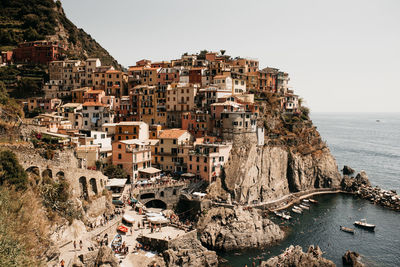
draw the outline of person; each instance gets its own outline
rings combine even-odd
[[[60,266],[63,267],[65,266],[65,261],[62,259],[60,263]]]
[[[76,249],[76,243],[75,239],[73,243],[74,249],[75,251]]]
[[[79,243],[80,249],[81,251],[83,247],[83,243],[81,239]]]

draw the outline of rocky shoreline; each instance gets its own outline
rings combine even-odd
[[[344,192],[353,194],[363,199],[369,200],[373,203],[396,211],[400,211],[400,196],[393,190],[384,190],[377,186],[372,187],[365,172],[361,171],[356,177],[349,177],[348,175],[344,175],[341,185]]]

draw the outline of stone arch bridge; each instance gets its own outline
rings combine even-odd
[[[91,197],[97,195],[101,195],[106,186],[107,178],[100,172],[81,168],[78,160],[74,155],[72,150],[69,150],[56,152],[54,159],[48,160],[42,157],[35,149],[29,148],[21,148],[17,150],[13,150],[21,164],[28,174],[34,174],[37,179],[37,183],[41,182],[45,179],[64,179],[69,183],[72,196],[82,198],[87,200]]]
[[[170,183],[163,185],[151,185],[143,187],[137,188],[136,192],[139,201],[147,207],[149,208],[151,207],[167,209],[172,209],[178,202],[183,189],[187,188],[187,183],[183,182],[178,182],[174,183]]]

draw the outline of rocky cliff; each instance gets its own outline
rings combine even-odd
[[[284,238],[285,235],[281,228],[268,219],[261,216],[258,210],[243,210],[242,206],[234,209],[221,207],[210,209],[206,215],[202,216],[198,224],[198,228],[201,234],[200,238],[203,244],[212,249],[225,251],[230,250],[236,250],[250,248],[257,248],[269,245]]]
[[[240,203],[247,204],[257,201],[263,202],[279,198],[292,192],[296,192],[320,188],[328,188],[339,187],[341,179],[336,163],[328,148],[324,148],[305,155],[284,146],[257,146],[255,141],[250,138],[240,142],[235,142],[231,154],[230,159],[225,169],[225,175],[222,179],[221,184],[221,190],[216,190],[214,195],[225,196],[221,191],[225,191],[229,193],[232,199]]]
[[[205,266],[209,267],[214,266],[218,266],[218,261],[216,253],[213,251],[211,251],[202,246],[196,235],[197,232],[194,232],[187,234],[183,237],[175,240],[171,243],[168,249],[163,252],[163,256],[165,261],[166,266],[172,267],[179,266],[185,267],[196,266]]]
[[[286,267],[330,267],[337,266],[333,262],[322,257],[322,252],[318,246],[314,248],[313,245],[309,247],[306,253],[301,250],[303,249],[299,246],[291,246],[285,250],[285,252],[278,256],[271,258],[267,261],[262,262],[260,266],[265,267],[273,267],[277,266]]]

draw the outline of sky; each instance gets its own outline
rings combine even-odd
[[[290,74],[290,85],[303,99],[312,112],[400,112],[400,0],[394,0],[265,0],[203,0],[199,1],[183,0],[147,0],[143,1],[129,0],[62,0],[64,9],[69,19],[88,33],[106,49],[125,67],[135,65],[136,61],[145,58],[154,61],[179,58],[184,52],[195,53],[205,49],[212,51],[226,50],[227,55],[254,58],[260,60],[260,67],[276,67]]]

